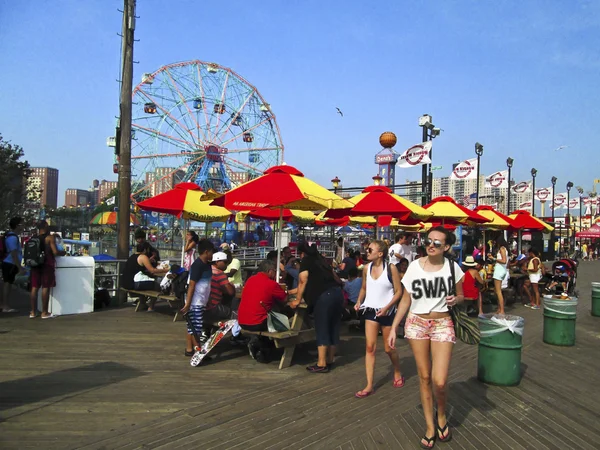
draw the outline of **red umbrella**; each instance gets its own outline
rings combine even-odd
[[[522,210],[515,210],[509,217],[512,223],[510,229],[517,230],[532,230],[545,231],[549,232],[554,229],[549,225],[543,221],[531,215],[530,211]]]
[[[595,224],[588,229],[576,233],[576,237],[579,238],[586,238],[591,239],[600,238],[600,225],[596,224]]]
[[[137,205],[140,209],[173,215],[179,217],[182,215],[188,191],[201,191],[201,187],[196,184],[191,182],[184,182],[175,185],[173,189],[157,195],[151,198],[141,201]]]

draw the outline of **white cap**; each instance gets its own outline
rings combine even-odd
[[[225,261],[227,260],[227,256],[226,253],[222,252],[215,252],[213,255],[212,262]]]

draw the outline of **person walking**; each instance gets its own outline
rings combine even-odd
[[[415,360],[419,377],[421,399],[426,425],[426,433],[420,441],[421,448],[433,448],[437,439],[446,442],[452,440],[452,432],[449,427],[446,413],[448,393],[447,382],[453,347],[456,340],[453,323],[448,309],[463,301],[462,271],[455,262],[446,257],[455,241],[455,235],[441,226],[431,229],[425,242],[428,255],[412,262],[402,280],[405,289],[388,337],[389,348],[395,348],[398,328],[406,313],[405,337],[409,341]],[[434,392],[437,403],[437,417],[434,417],[433,399]],[[452,296],[454,286],[456,294]]]
[[[400,388],[404,386],[405,381],[400,368],[399,358],[396,350],[389,347],[388,342],[389,335],[396,310],[396,306],[400,299],[403,291],[398,270],[395,265],[387,262],[388,248],[384,241],[376,240],[371,242],[367,250],[367,258],[369,262],[363,270],[363,283],[355,307],[355,311],[362,311],[365,322],[366,352],[365,363],[367,383],[365,388],[355,393],[356,398],[365,398],[375,393],[373,384],[374,380],[375,357],[377,338],[381,330],[384,342],[384,349],[393,365],[394,373],[393,387]]]
[[[3,291],[2,304],[1,308],[3,313],[13,313],[18,311],[10,307],[10,297],[12,289],[16,276],[25,273],[25,269],[22,265],[22,250],[19,235],[22,230],[22,217],[15,217],[10,219],[9,225],[10,229],[1,239],[4,239],[4,248],[6,256],[2,261],[2,277],[4,282]]]
[[[305,241],[298,246],[298,250],[302,258],[299,271],[299,279],[296,300],[290,303],[291,308],[297,307],[303,297],[308,306],[308,313],[313,312],[316,335],[316,341],[318,352],[318,360],[316,364],[306,368],[310,373],[328,373],[334,361],[336,347],[339,342],[339,335],[343,310],[344,299],[341,287],[341,281],[335,274],[333,269],[318,252],[316,245],[309,246]]]
[[[497,314],[505,314],[504,304],[505,304],[502,291],[502,284],[508,273],[507,267],[508,261],[508,244],[502,235],[500,235],[495,239],[494,252],[492,253],[496,253],[496,257],[490,256],[490,260],[495,261],[494,269],[492,277],[494,282],[494,289],[498,303],[498,307]]]

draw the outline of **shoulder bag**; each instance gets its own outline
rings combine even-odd
[[[481,336],[478,324],[469,317],[465,311],[461,309],[459,305],[455,305],[454,307],[449,307],[450,314],[454,325],[455,333],[456,337],[466,344],[471,345],[479,344]],[[456,295],[455,270],[453,259],[447,258],[450,265],[451,276],[450,287],[450,295]]]

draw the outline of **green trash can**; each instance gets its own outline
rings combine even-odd
[[[543,341],[548,344],[560,346],[571,346],[575,345],[576,329],[576,313],[578,301],[575,297],[569,300],[555,299],[544,296],[543,302],[544,312]]]
[[[593,282],[591,283],[592,287],[592,291],[591,312],[592,316],[600,317],[600,282]]]
[[[478,371],[477,376],[479,380],[485,383],[502,386],[514,386],[519,384],[521,379],[521,361],[522,339],[524,327],[524,319],[518,316],[491,314],[486,314],[478,318],[481,334],[481,338],[478,349]]]

